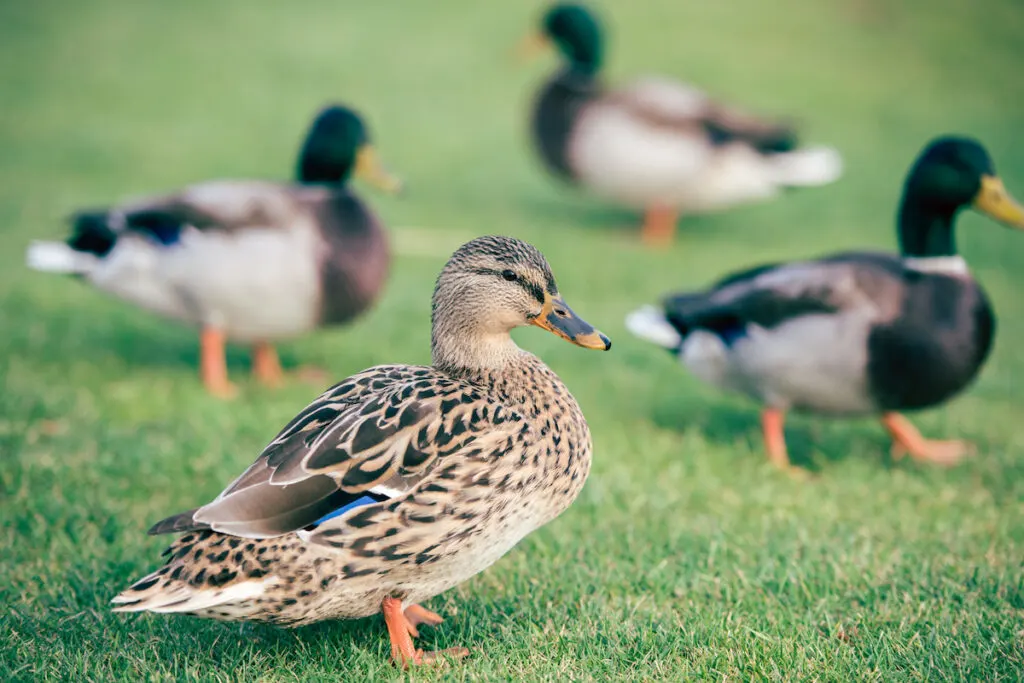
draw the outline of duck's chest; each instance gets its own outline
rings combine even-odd
[[[525,373],[498,387],[509,407],[521,413],[530,426],[522,435],[521,447],[512,450],[513,456],[506,464],[511,475],[508,480],[510,492],[517,500],[530,500],[531,515],[538,526],[549,521],[567,508],[578,495],[590,471],[592,455],[592,442],[589,428],[578,403],[561,381],[545,367],[533,373]]]
[[[995,332],[995,316],[985,293],[974,280],[949,277],[930,277],[908,290],[902,314],[892,321],[875,327],[868,338],[868,376],[871,392],[881,409],[902,410],[928,407],[943,402],[965,388],[974,378],[989,355]]]
[[[573,181],[577,177],[570,158],[570,144],[574,128],[584,107],[597,96],[599,88],[592,79],[570,73],[564,73],[555,77],[542,88],[535,102],[531,126],[534,143],[538,153],[548,170],[568,181]]]

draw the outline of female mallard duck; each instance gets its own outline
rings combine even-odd
[[[352,173],[387,191],[396,191],[400,184],[381,169],[362,118],[348,107],[332,106],[319,113],[304,143],[298,163],[298,184],[263,181],[214,181],[190,186],[175,194],[131,202],[104,211],[77,214],[68,242],[35,242],[28,248],[27,264],[38,270],[78,274],[96,287],[156,313],[201,326],[201,374],[207,389],[215,395],[226,396],[233,392],[225,365],[225,339],[253,344],[253,370],[258,379],[273,385],[282,374],[273,342],[303,334],[321,326],[345,323],[368,308],[383,287],[389,266],[389,251],[383,226],[362,201],[345,186]]]
[[[766,450],[773,463],[789,467],[783,431],[784,410],[791,409],[846,416],[879,414],[893,440],[893,455],[952,465],[970,451],[965,442],[927,440],[898,412],[936,406],[957,394],[973,380],[989,353],[996,321],[987,297],[956,251],[954,221],[960,208],[971,207],[1007,225],[1024,229],[1024,210],[1009,197],[986,150],[975,140],[945,136],[931,142],[916,160],[906,179],[897,222],[901,256],[867,252],[846,252],[817,260],[766,265],[728,276],[706,291],[669,296],[661,310],[649,307],[630,313],[626,322],[631,332],[671,350],[698,378],[724,389],[747,394],[765,405],[762,420]]]
[[[603,40],[599,23],[590,10],[575,4],[556,4],[544,16],[540,33],[527,44],[530,49],[553,42],[568,64],[544,85],[535,101],[532,122],[533,141],[542,159],[551,172],[616,202],[645,211],[642,236],[648,243],[663,244],[671,241],[680,212],[705,212],[744,202],[772,197],[785,187],[822,185],[834,181],[842,171],[838,153],[826,148],[796,150],[796,134],[790,127],[760,120],[716,102],[697,89],[662,78],[645,78],[613,91],[605,88],[599,78],[603,57]]]
[[[516,326],[536,325],[585,348],[608,349],[611,341],[575,315],[560,296],[546,260],[533,246],[511,238],[483,236],[458,248],[441,272],[433,294],[432,366],[383,365],[366,370],[332,387],[292,420],[251,466],[211,503],[157,523],[149,533],[186,532],[166,552],[168,563],[113,599],[119,611],[181,612],[225,620],[252,620],[294,626],[331,618],[359,618],[383,611],[396,663],[420,663],[434,655],[413,649],[417,623],[440,623],[440,617],[416,605],[485,570],[525,536],[565,510],[579,493],[591,465],[591,439],[584,415],[564,384],[539,358],[518,348],[508,333]]]

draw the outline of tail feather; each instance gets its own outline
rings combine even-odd
[[[648,305],[629,313],[625,320],[625,325],[630,332],[640,338],[670,350],[677,350],[682,343],[683,339],[676,329],[670,324],[661,310],[654,306]]]
[[[179,580],[170,579],[159,571],[144,577],[111,600],[114,612],[134,612],[147,611],[159,613],[190,613],[260,597],[265,591],[269,577],[256,580],[248,580],[219,587],[196,587]]]
[[[776,181],[779,185],[791,187],[807,187],[824,185],[834,182],[842,175],[843,167],[841,156],[836,149],[825,147],[810,147],[768,157],[776,175]]]
[[[98,263],[98,259],[94,254],[78,251],[63,242],[34,241],[29,244],[26,254],[26,263],[28,267],[39,271],[72,274],[86,274],[92,271]]]

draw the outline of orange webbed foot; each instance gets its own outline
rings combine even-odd
[[[443,621],[442,617],[418,605],[412,605],[403,612],[401,600],[389,597],[383,600],[382,609],[391,641],[391,655],[395,664],[403,668],[413,665],[427,665],[436,663],[445,657],[459,659],[470,655],[468,648],[459,647],[436,651],[425,651],[415,648],[412,638],[418,636],[417,624],[437,625]]]
[[[908,455],[917,462],[927,462],[942,466],[953,466],[962,460],[975,454],[976,450],[972,443],[960,440],[933,440],[923,437],[917,428],[905,417],[897,413],[887,413],[882,418],[882,422],[892,438],[891,456],[895,460],[899,460]]]

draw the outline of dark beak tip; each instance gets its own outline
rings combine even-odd
[[[600,334],[600,337],[604,343],[604,350],[606,351],[610,350],[612,345],[612,341],[608,337],[603,334]]]

